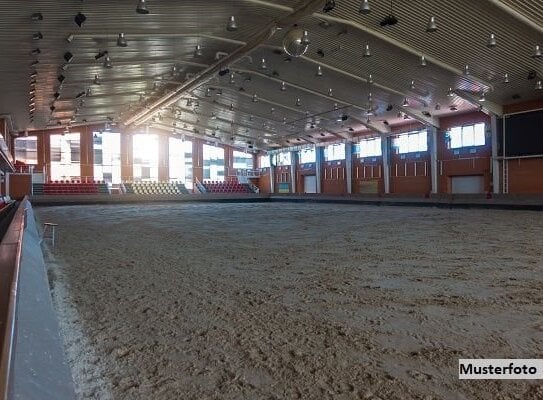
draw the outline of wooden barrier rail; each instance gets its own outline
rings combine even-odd
[[[6,230],[2,237],[0,244],[0,400],[7,400],[9,391],[15,340],[16,330],[16,320],[17,296],[21,256],[23,232],[25,225],[25,210],[28,199],[25,197],[22,201],[11,206],[10,214],[4,215],[3,222],[8,218],[12,217]]]

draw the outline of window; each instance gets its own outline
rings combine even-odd
[[[192,182],[193,178],[192,173],[192,141],[185,141],[179,138],[169,137],[169,179],[173,182],[180,182],[184,183],[185,187],[192,190]]]
[[[224,150],[222,147],[218,147],[204,144],[203,147],[203,177],[205,180],[220,181],[225,181],[225,167]]]
[[[117,184],[121,183],[121,161],[120,138],[120,133],[114,132],[93,132],[93,139],[94,163],[94,180],[102,180],[113,184]]]
[[[291,153],[289,152],[283,152],[281,153],[277,153],[276,156],[276,165],[279,166],[284,166],[291,165]]]
[[[354,146],[354,153],[359,155],[360,158],[369,157],[382,156],[381,139],[382,138],[378,137],[377,138],[367,139],[362,140]]]
[[[259,162],[260,168],[269,168],[270,166],[270,155],[266,155],[268,154],[264,155],[261,155],[259,159]]]
[[[333,145],[329,145],[324,148],[324,160],[327,161],[341,160],[345,159],[345,145],[343,144],[331,144]]]
[[[448,133],[449,141],[449,148],[454,149],[458,148],[467,147],[480,146],[485,145],[485,123],[479,123],[472,125],[451,128]]]
[[[133,136],[133,155],[134,159],[133,164],[133,172],[134,181],[149,181],[151,182],[158,181],[158,167],[159,163],[158,144],[158,136],[151,134],[138,134]]]
[[[37,137],[22,137],[15,139],[15,160],[21,162],[25,164],[32,164],[34,165],[38,163],[37,152]]]
[[[299,160],[300,164],[311,163],[317,162],[316,161],[316,151],[315,147],[310,147],[312,148],[307,148],[299,151]]]
[[[427,134],[426,130],[420,130],[422,131],[409,132],[396,137],[393,141],[393,146],[397,148],[399,154],[402,154],[414,152],[422,152],[427,151]]]
[[[253,169],[253,155],[245,152],[235,151],[233,151],[233,168],[236,169]]]
[[[56,134],[50,136],[50,153],[51,157],[50,172],[51,180],[62,180],[81,179],[80,157],[80,133],[67,133],[65,134]]]

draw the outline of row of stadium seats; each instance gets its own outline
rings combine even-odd
[[[50,181],[49,184],[105,184],[105,181],[101,180],[87,181],[83,182],[80,180],[52,180],[54,181]]]
[[[67,181],[63,183],[53,181],[52,183],[38,184],[33,184],[33,195],[56,195],[79,194],[109,194],[109,190],[106,183],[102,181],[99,183],[71,183]]]
[[[210,181],[208,182],[204,182],[203,184],[207,192],[212,193],[253,193],[248,184],[241,184],[237,182],[218,182]]]
[[[184,184],[179,182],[133,182],[129,183],[123,183],[127,193],[132,194],[187,194],[189,193]]]

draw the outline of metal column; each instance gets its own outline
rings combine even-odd
[[[439,191],[438,175],[437,146],[437,128],[433,126],[429,126],[427,131],[428,133],[428,140],[430,153],[431,163],[430,174],[431,172],[431,192],[435,194]]]
[[[500,193],[500,164],[498,158],[498,136],[497,138],[498,131],[497,122],[497,117],[494,113],[491,116],[491,137],[492,159],[492,175],[493,193],[496,194]],[[504,164],[506,161],[504,159]]]
[[[386,194],[390,193],[390,165],[389,167],[390,161],[390,145],[389,147],[390,138],[383,134],[381,137],[382,156],[383,166],[384,191]]]
[[[291,151],[291,164],[290,168],[291,182],[291,193],[296,193],[296,176],[298,161],[298,152],[296,151]]]
[[[346,163],[345,167],[346,169],[346,183],[347,193],[350,194],[352,193],[352,143],[348,141],[345,145]]]
[[[270,193],[274,193],[274,189],[275,171],[275,166],[273,163],[273,159],[275,156],[275,154],[270,154],[269,156],[270,166],[269,170],[270,180]]]
[[[315,148],[316,160],[315,164],[316,178],[316,192],[318,193],[322,193],[322,181],[321,183],[322,177],[322,169],[323,149],[322,147],[316,146]]]

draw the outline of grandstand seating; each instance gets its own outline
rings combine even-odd
[[[221,182],[209,181],[203,183],[205,188],[208,193],[253,193],[253,191],[248,184],[241,184],[238,182]]]
[[[189,193],[184,184],[177,182],[133,182],[129,183],[124,183],[125,188],[127,194],[187,194]]]
[[[33,185],[33,195],[59,195],[82,194],[109,194],[108,184],[103,181],[95,181],[91,183],[82,183],[79,181],[53,181],[45,184],[35,183]]]

